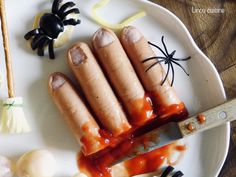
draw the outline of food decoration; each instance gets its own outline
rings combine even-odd
[[[13,177],[13,166],[10,160],[7,158],[3,156],[0,156],[0,177]]]
[[[170,165],[175,165],[181,158],[186,149],[185,145],[181,145],[177,143],[173,143],[159,148],[144,154],[138,154],[138,152],[136,157],[113,166],[112,161],[117,158],[124,153],[126,154],[126,149],[129,149],[132,144],[131,139],[130,144],[119,145],[116,149],[106,153],[99,157],[87,157],[80,153],[78,157],[78,162],[80,171],[84,173],[88,176],[97,177],[112,177],[112,173],[115,168],[122,166],[123,170],[126,175],[122,176],[133,176],[142,174],[146,174],[157,171],[165,164]],[[178,154],[178,156],[173,162],[172,158],[174,156]]]
[[[55,160],[52,154],[52,153],[47,150],[35,150],[28,152],[21,156],[17,162],[16,165],[16,173],[18,177],[50,177],[54,176],[55,170]]]
[[[170,166],[168,166],[163,172],[160,177],[171,177],[171,176],[170,176],[174,169],[174,167]],[[180,171],[178,171],[173,174],[172,175],[172,177],[180,177],[184,176],[184,174]]]
[[[154,135],[143,139],[141,135],[168,122],[186,118],[188,114],[184,104],[178,97],[173,87],[166,81],[161,87],[162,78],[164,71],[161,65],[158,65],[147,74],[145,69],[152,61],[142,64],[143,59],[151,56],[155,56],[155,54],[145,38],[136,28],[130,26],[123,29],[121,33],[120,41],[113,31],[106,28],[100,28],[94,35],[92,39],[93,51],[85,42],[78,42],[69,49],[67,55],[69,65],[75,76],[81,89],[78,93],[69,79],[64,74],[57,72],[50,75],[48,85],[49,92],[52,98],[82,148],[78,158],[79,169],[88,176],[97,177],[111,177],[111,166],[115,165],[121,157],[129,156],[131,153],[138,156],[123,163],[125,168],[130,176],[156,171],[166,162],[170,165],[175,164],[185,150],[185,146],[180,146],[173,144],[157,149],[145,154],[150,141],[156,139],[154,143],[158,143],[158,135]],[[177,161],[172,162],[172,153],[177,151],[179,155]],[[141,145],[142,149],[138,150],[136,145]]]
[[[3,102],[3,107],[2,116],[0,122],[0,132],[9,133],[25,133],[30,131],[30,129],[25,117],[23,109],[23,99],[20,97],[15,97],[14,94],[13,76],[12,69],[11,59],[9,49],[9,44],[7,26],[6,20],[5,9],[4,0],[0,0],[0,5],[1,11],[0,9],[1,17],[1,22],[3,41],[5,57],[6,68],[7,76],[8,96],[9,98],[4,101]]]
[[[143,34],[136,28],[132,26],[128,26],[123,29],[121,33],[121,41],[124,48],[136,72],[139,77],[142,84],[149,95],[153,103],[154,110],[157,115],[158,121],[164,123],[170,121],[168,120],[177,121],[186,118],[188,113],[186,109],[185,105],[179,98],[174,88],[167,82],[163,83],[163,76],[165,75],[165,71],[161,65],[157,64],[150,70],[148,70],[148,74],[146,71],[149,66],[154,64],[156,62],[151,59],[143,63],[143,60],[152,57],[156,57],[156,55],[151,47],[148,43]]]
[[[94,35],[92,40],[93,46],[97,55],[97,59],[101,64],[108,78],[111,82],[111,86],[115,89],[114,90],[117,94],[119,99],[123,104],[127,111],[129,119],[130,124],[137,127],[142,126],[156,117],[155,113],[154,113],[151,99],[149,95],[145,91],[126,53],[125,53],[120,41],[114,32],[106,28],[100,28]]]
[[[150,42],[147,42],[152,46],[153,46],[159,50],[165,56],[158,56],[150,57],[142,61],[144,63],[151,60],[157,60],[157,61],[147,68],[146,71],[147,72],[153,67],[158,64],[163,62],[168,65],[167,72],[164,79],[163,80],[161,84],[162,86],[166,80],[169,74],[170,69],[171,67],[172,75],[171,86],[173,86],[174,78],[175,74],[174,73],[174,68],[173,64],[174,64],[180,67],[185,73],[185,74],[189,76],[189,75],[185,69],[177,62],[180,61],[186,61],[192,58],[190,56],[185,58],[174,58],[174,53],[175,55],[176,51],[175,49],[170,55],[167,49],[166,45],[164,41],[164,37],[163,35],[161,40],[164,47],[164,51],[158,46]]]
[[[71,25],[66,25],[68,26],[64,26],[64,30],[63,32],[59,34],[58,38],[54,39],[54,42],[53,47],[55,48],[59,48],[61,47],[69,41],[73,33],[75,26]],[[41,12],[39,13],[38,13],[35,17],[33,25],[33,29],[39,28],[40,18],[41,20],[41,18],[44,14],[45,13]],[[69,18],[73,19],[78,20],[79,14],[72,13],[67,16],[67,18]],[[30,44],[30,41],[29,39],[29,43]],[[29,47],[31,46],[29,45]]]
[[[202,124],[206,123],[206,116],[202,115],[204,114],[199,114],[197,117],[199,123]]]
[[[143,17],[146,16],[146,12],[145,11],[141,11],[134,14],[121,22],[122,23],[116,24],[112,24],[106,21],[97,14],[97,10],[101,8],[106,6],[109,2],[111,0],[101,0],[95,4],[92,8],[92,17],[94,20],[96,22],[104,27],[106,27],[114,30],[118,30],[123,28],[133,21],[134,21]]]
[[[196,127],[194,123],[191,122],[187,124],[187,129],[191,132],[197,129],[196,128]]]
[[[94,118],[86,107],[83,101],[71,84],[66,76],[60,73],[55,73],[50,76],[48,85],[49,91],[55,103],[63,115],[66,122],[70,127],[77,141],[82,145],[82,149],[83,153],[87,155],[92,154],[106,147],[108,143],[106,143],[105,139],[100,135],[99,131],[99,127]]]
[[[52,9],[50,13],[46,13],[42,15],[39,21],[39,27],[32,30],[25,34],[25,36],[24,36],[26,40],[32,39],[31,44],[32,51],[37,49],[37,54],[40,56],[44,56],[44,49],[47,45],[48,47],[48,51],[50,59],[54,59],[55,58],[54,49],[54,44],[55,40],[59,37],[59,35],[64,33],[65,31],[65,27],[69,25],[75,26],[79,24],[80,24],[80,20],[72,18],[67,18],[72,14],[79,14],[80,12],[78,8],[71,8],[75,6],[75,3],[71,2],[68,2],[62,5],[61,4],[62,0],[54,0],[53,4],[52,5]]]

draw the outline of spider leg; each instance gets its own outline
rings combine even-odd
[[[39,44],[38,45],[38,51],[37,52],[38,56],[44,56],[44,47],[47,43],[48,44],[49,39],[48,38],[44,38],[44,40],[41,40],[43,41]]]
[[[189,72],[188,74],[187,71],[178,63],[172,60],[172,62],[179,66],[181,69],[182,67],[182,69],[185,73],[185,74],[189,76]]]
[[[164,171],[160,177],[166,177],[175,169],[171,166],[168,166]]]
[[[145,72],[146,72],[156,65],[157,64],[161,63],[162,62],[166,60],[161,60],[159,61],[158,61],[154,63],[150,66],[147,68]]]
[[[73,2],[68,2],[66,3],[60,7],[59,11],[60,13],[64,13],[68,8],[75,6],[75,3]]]
[[[172,72],[172,76],[171,87],[173,86],[174,81],[175,77],[175,73],[174,68],[172,63],[170,61],[170,64]]]
[[[54,48],[53,49],[54,40],[50,40],[49,43],[48,50],[50,59],[55,59]]]
[[[165,58],[168,58],[168,55],[158,46],[148,41],[148,45],[149,44],[155,47],[160,50],[163,54],[163,55],[167,57]]]
[[[155,56],[156,57],[151,57],[146,59],[141,62],[144,63],[151,60],[155,59],[159,60],[157,59],[167,59],[165,57],[161,57]]]
[[[38,51],[37,52],[38,56],[44,56],[44,48],[43,47],[45,46],[41,45],[39,46],[38,47]]]
[[[63,19],[68,15],[72,13],[79,14],[80,12],[78,8],[75,8],[71,9],[62,14],[62,19]]]
[[[191,57],[190,55],[189,57],[181,59],[179,58],[172,58],[173,60],[180,61],[186,61],[192,58]]]
[[[176,51],[177,50],[175,50],[170,54],[169,55],[172,59],[174,55],[175,55]]]
[[[77,26],[75,25],[80,24],[81,21],[79,20],[71,19],[67,19],[69,20],[64,20],[63,23],[66,27],[66,25],[70,25]]]
[[[170,63],[168,63],[168,68],[164,79],[161,84],[161,87],[163,85],[167,78],[169,74],[170,67]]]
[[[37,37],[36,35],[32,41],[31,46],[32,50],[35,50],[42,41],[43,39],[44,41],[45,36],[39,35],[37,35]]]
[[[33,30],[32,30],[25,34],[24,37],[27,41],[28,40],[33,36],[38,35],[40,32],[38,28]]]
[[[184,175],[181,171],[177,171],[172,177],[182,177]]]
[[[52,6],[52,13],[57,14],[59,7],[59,6],[62,1],[63,0],[54,0]]]
[[[161,40],[165,50],[166,54],[169,55],[168,51],[164,42],[164,37],[163,35]]]

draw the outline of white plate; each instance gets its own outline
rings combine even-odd
[[[56,51],[57,59],[54,61],[48,60],[47,57],[40,58],[28,48],[26,42],[23,38],[24,34],[31,29],[34,17],[38,12],[50,9],[50,2],[47,0],[33,0],[35,1],[23,0],[18,1],[12,0],[7,0],[6,3],[8,24],[10,37],[11,51],[14,67],[16,95],[24,96],[25,106],[25,112],[33,131],[31,133],[23,135],[0,135],[0,154],[11,157],[15,159],[25,152],[33,149],[46,148],[50,149],[55,155],[58,164],[57,177],[70,177],[77,171],[76,160],[76,154],[79,149],[79,147],[49,96],[47,90],[47,83],[48,75],[55,71],[60,71],[72,76],[65,59],[65,51],[71,44],[78,40],[85,41],[89,41],[93,33],[98,29],[98,25],[93,22],[90,17],[90,7],[97,1],[93,0],[81,1],[77,2],[80,8],[82,24],[78,27],[74,33],[73,39],[63,48]],[[120,20],[141,8],[146,10],[147,16],[131,24],[136,26],[143,32],[147,39],[161,46],[160,38],[164,34],[166,43],[170,51],[177,50],[176,57],[189,56],[193,58],[186,63],[181,63],[187,68],[190,73],[190,77],[187,77],[180,69],[176,68],[176,79],[174,85],[180,98],[185,102],[191,115],[223,102],[226,99],[221,80],[215,68],[208,58],[199,50],[186,28],[177,17],[170,12],[163,8],[143,0],[113,0],[100,14],[112,22],[116,22]],[[183,171],[186,177],[214,177],[218,175],[227,154],[229,141],[229,124],[228,124],[188,138],[188,149],[183,159],[175,168]],[[5,79],[1,88],[1,99],[5,98],[7,94]],[[0,52],[2,77],[5,78],[3,57],[3,52]]]

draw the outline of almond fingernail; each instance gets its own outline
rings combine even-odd
[[[65,79],[59,75],[55,74],[57,75],[53,75],[52,78],[51,87],[52,85],[53,90],[55,90],[62,86],[65,82]]]
[[[81,48],[77,47],[75,47],[69,50],[69,57],[71,60],[73,64],[74,65],[78,65],[84,62],[87,58],[86,54],[84,52]]]
[[[132,27],[126,27],[125,29],[124,27],[123,33],[126,41],[128,41],[130,43],[135,43],[139,41],[141,39],[142,35],[136,28]]]
[[[95,33],[94,38],[94,44],[96,48],[101,48],[109,45],[115,41],[115,40],[114,36],[107,30],[102,28],[100,29]]]

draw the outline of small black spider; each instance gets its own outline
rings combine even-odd
[[[159,47],[156,45],[150,42],[147,42],[151,45],[155,47],[161,51],[164,56],[165,57],[159,56],[151,57],[146,59],[141,62],[144,63],[151,60],[156,60],[158,61],[154,63],[146,69],[146,72],[152,68],[154,66],[159,63],[164,62],[164,64],[168,64],[168,66],[166,74],[164,79],[161,84],[162,86],[164,83],[167,79],[170,69],[171,67],[172,73],[172,77],[171,86],[173,86],[174,78],[174,69],[173,64],[175,64],[181,68],[182,68],[185,73],[189,76],[189,75],[186,71],[177,61],[186,61],[190,59],[191,58],[190,56],[186,58],[175,58],[173,57],[176,51],[175,49],[171,54],[169,54],[165,44],[164,41],[164,36],[162,36],[162,43],[164,47],[165,51],[165,52]]]
[[[38,49],[37,53],[38,53],[39,56],[44,56],[44,47],[48,45],[49,56],[51,60],[55,58],[53,46],[54,40],[58,37],[60,33],[64,31],[64,26],[68,25],[72,25],[74,26],[80,23],[80,20],[76,20],[71,18],[70,19],[66,19],[67,15],[74,13],[78,14],[80,13],[78,8],[73,8],[72,7],[76,4],[72,2],[68,2],[64,4],[59,8],[59,7],[63,0],[54,0],[52,7],[51,13],[45,13],[40,19],[39,24],[39,28],[34,29],[25,34],[24,39],[29,40],[32,36],[33,38],[31,44],[32,51],[33,50]],[[73,9],[68,10],[68,8],[71,8]]]
[[[168,166],[163,172],[160,177],[167,177],[169,174],[170,176],[170,174],[174,169],[174,167],[170,166]],[[180,171],[178,171],[174,173],[172,177],[181,177],[185,175]]]

